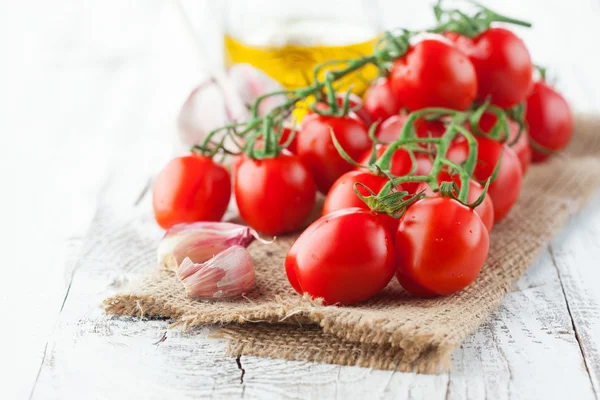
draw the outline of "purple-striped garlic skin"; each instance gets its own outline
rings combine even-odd
[[[159,243],[157,252],[159,264],[171,271],[176,271],[185,259],[189,258],[192,263],[203,263],[225,250],[235,245],[246,247],[258,236],[256,232],[247,226],[225,222],[196,222],[190,223],[178,224],[169,229]]]
[[[189,258],[185,258],[177,271],[177,275],[183,284],[188,296],[205,299],[227,299],[240,296],[248,292],[255,286],[255,273],[253,263],[250,254],[244,246],[235,245],[221,252],[214,257],[203,263],[194,263]]]

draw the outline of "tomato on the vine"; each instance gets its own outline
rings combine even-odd
[[[310,173],[297,156],[284,151],[273,158],[266,158],[262,160],[253,160],[246,157],[239,166],[234,180],[235,196],[240,215],[245,222],[258,231],[272,235],[277,235],[294,231],[300,228],[309,216],[315,204],[316,188]]]
[[[226,169],[220,165],[213,162],[211,158],[196,154],[191,154],[186,156],[178,157],[170,161],[158,175],[153,186],[153,208],[156,221],[162,228],[167,229],[179,223],[202,221],[220,221],[227,208],[231,193],[231,182],[230,177]]]
[[[527,98],[526,113],[526,119],[529,129],[529,135],[534,143],[543,148],[552,151],[558,151],[564,148],[570,140],[573,130],[573,117],[569,106],[564,97],[543,81],[538,81],[534,85],[531,95]],[[533,153],[533,161],[536,162],[542,161],[548,158],[548,154],[542,151],[536,150],[534,146]]]
[[[502,108],[509,108],[515,106],[525,99],[532,87],[533,64],[529,52],[522,40],[509,30],[497,27],[492,27],[474,38],[470,38],[453,32],[447,33],[445,36],[454,42],[459,49],[469,58],[476,71],[478,85],[477,94],[477,99],[484,102],[489,96],[492,103]]]
[[[364,106],[363,108],[370,116],[371,121],[377,121],[381,122],[399,113],[402,107],[401,102],[392,89],[391,84],[388,78],[381,78],[371,84],[364,94]]]
[[[323,216],[316,221],[303,232],[291,247],[286,257],[285,264],[287,276],[294,289],[301,294],[306,293],[314,298],[323,298],[324,304],[338,304],[347,305],[366,300],[380,292],[389,282],[394,275],[395,269],[394,249],[390,235],[375,214],[367,210],[354,208],[335,211]]]
[[[496,223],[502,220],[510,210],[516,201],[520,193],[522,182],[523,172],[517,155],[512,148],[497,141],[486,137],[477,137],[477,163],[474,172],[474,176],[478,181],[483,182],[492,176],[498,162],[500,161],[499,169],[495,179],[490,185],[488,189],[488,193],[492,201],[494,208],[494,220]],[[461,138],[453,143],[450,147],[447,154],[448,159],[457,163],[461,163],[467,159],[469,149],[467,141]]]
[[[475,70],[470,60],[459,50],[440,36],[440,40],[426,39],[412,46],[406,54],[392,64],[390,78],[393,90],[402,101],[406,107],[413,111],[428,107],[444,107],[462,111],[468,109],[475,98],[477,91],[477,79]]]
[[[400,284],[406,291],[419,296],[431,296],[451,294],[466,287],[476,279],[487,257],[489,246],[489,234],[487,228],[475,211],[453,199],[445,197],[423,198],[410,206],[400,220],[395,243],[397,270],[396,276]]]
[[[315,181],[319,191],[326,193],[334,182],[344,173],[353,169],[352,165],[342,158],[335,147],[331,137],[332,130],[340,145],[352,159],[356,160],[367,150],[371,147],[371,141],[368,136],[368,129],[364,123],[350,116],[338,117],[321,116],[316,114],[308,114],[303,121],[301,129],[298,134],[297,151],[302,161],[309,169]]]
[[[528,133],[524,127],[516,143],[512,144],[511,147],[517,155],[524,175],[528,168],[532,158],[532,150],[528,141]],[[485,133],[489,133],[497,122],[497,116],[490,112],[486,112],[482,116],[479,122],[479,128]],[[516,139],[519,134],[520,125],[511,119],[508,120],[509,126],[509,134],[506,143],[511,144]]]
[[[354,190],[355,183],[362,184],[369,188],[372,192],[377,194],[390,180],[385,176],[379,176],[365,170],[356,170],[350,171],[341,176],[333,185],[326,196],[323,206],[322,215],[325,215],[334,211],[346,208],[355,208],[369,209],[367,205],[358,197]],[[398,224],[398,219],[386,214],[376,214],[391,235],[394,235]],[[364,197],[373,195],[364,187],[357,185],[357,189]]]
[[[375,136],[380,140],[384,142],[390,143],[398,140],[400,134],[408,118],[408,115],[394,115],[383,122],[378,128]],[[419,117],[415,119],[414,126],[417,137],[422,138],[439,138],[445,133],[446,128],[443,122],[439,120],[427,120]]]
[[[482,203],[474,208],[475,213],[479,216],[490,233],[494,223],[494,210],[493,203],[490,196],[487,193]],[[471,178],[467,202],[472,203],[479,199],[484,189],[484,187]],[[438,184],[445,182],[454,182],[460,190],[462,183],[458,174],[451,175],[446,171],[442,171],[438,176]],[[438,193],[434,193],[427,183],[423,183],[418,187],[417,192],[423,191],[426,196],[431,197],[437,197],[441,195]],[[453,193],[458,196],[457,192]]]

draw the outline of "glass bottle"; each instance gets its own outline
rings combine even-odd
[[[313,81],[313,69],[315,65],[332,60],[342,60],[371,54],[375,43],[381,30],[380,25],[377,1],[319,0],[278,1],[260,0],[229,0],[224,9],[225,20],[224,48],[225,66],[228,67],[236,63],[248,63],[262,70],[289,89],[305,86]],[[337,84],[336,90],[344,91],[351,87],[354,93],[362,94],[372,79],[376,78],[378,71],[374,66],[368,66],[346,77]],[[329,68],[343,67],[344,63],[328,65]]]

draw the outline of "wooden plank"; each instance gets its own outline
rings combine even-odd
[[[144,182],[171,153],[171,143],[175,142],[175,119],[181,103],[197,79],[197,60],[192,43],[181,28],[177,14],[164,9],[163,0],[126,5],[113,1],[101,3],[79,2],[75,4],[40,4],[32,14],[30,5],[15,2],[3,17],[2,31],[14,39],[14,57],[1,79],[10,96],[1,106],[11,112],[2,115],[0,174],[14,196],[2,196],[1,205],[12,231],[7,245],[10,250],[4,257],[5,265],[11,265],[1,283],[0,297],[3,304],[19,304],[5,309],[2,316],[17,329],[2,329],[0,349],[17,373],[8,383],[8,398],[28,398],[44,354],[44,349],[55,324],[81,250],[81,243],[100,202],[133,202]],[[103,191],[112,174],[132,174],[129,184]],[[122,160],[137,153],[139,166],[130,165],[128,170],[115,170]],[[133,183],[136,173],[144,177]]]
[[[454,355],[448,399],[476,398],[566,398],[570,396],[580,399],[591,399],[595,398],[571,323],[557,275],[547,250],[529,271],[517,288],[506,297],[500,309],[493,313],[490,321],[469,338]]]
[[[573,393],[582,399],[593,398],[593,392],[564,302],[556,272],[547,253],[530,269],[521,287],[516,287],[490,322],[469,339],[453,357],[454,371],[449,375],[430,376],[312,363],[245,357],[241,360],[245,373],[244,384],[239,384],[240,372],[233,358],[225,356],[223,341],[207,338],[208,328],[185,333],[177,329],[167,332],[167,340],[155,345],[167,328],[168,321],[144,321],[104,316],[98,306],[102,299],[144,271],[154,258],[154,244],[161,232],[153,226],[151,217],[145,209],[130,210],[128,219],[107,209],[100,212],[88,237],[81,268],[77,270],[55,334],[50,343],[47,356],[33,398],[72,398],[88,390],[102,397],[130,397],[135,394],[144,397],[213,397],[242,396],[251,398],[278,397],[311,398],[319,396],[327,398],[434,398],[466,399],[518,397],[531,398],[536,394],[548,395]]]
[[[551,248],[552,262],[559,276],[562,290],[566,299],[569,314],[579,347],[585,361],[585,366],[597,397],[600,395],[600,295],[595,284],[600,281],[600,271],[598,267],[600,256],[600,195],[586,208],[591,212],[575,216],[569,227],[554,239]]]

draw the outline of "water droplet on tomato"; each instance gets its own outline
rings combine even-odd
[[[468,231],[471,233],[473,233],[473,230],[471,229]]]

